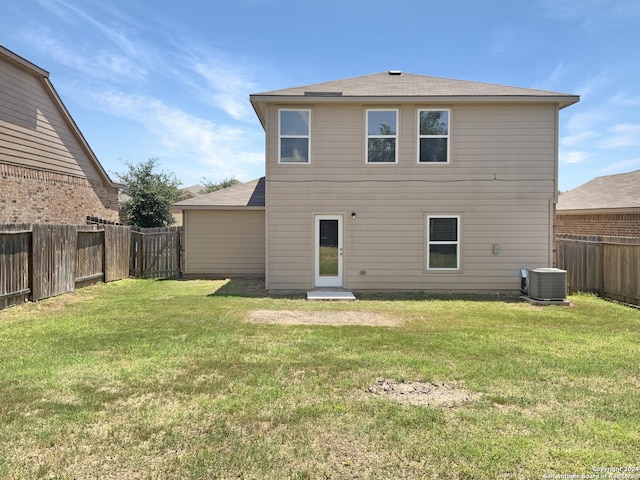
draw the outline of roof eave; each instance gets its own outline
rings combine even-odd
[[[37,75],[47,78],[49,77],[49,72],[39,67],[31,62],[11,51],[5,48],[0,45],[0,53],[10,60],[10,61],[24,69],[29,70]]]
[[[265,210],[265,206],[257,206],[235,205],[185,205],[173,204],[171,207],[172,210],[214,210],[237,211],[256,211]]]
[[[608,214],[636,214],[640,213],[640,206],[638,207],[600,208],[572,209],[562,209],[556,208],[556,215],[585,215]]]
[[[579,102],[580,95],[458,95],[418,95],[404,96],[400,95],[384,96],[360,96],[356,95],[328,96],[296,95],[275,95],[255,94],[250,96],[251,103],[264,127],[264,106],[269,103],[297,104],[340,103],[371,103],[382,104],[415,103],[443,104],[458,103],[547,103],[556,104],[563,108]]]
[[[260,103],[254,102],[254,96],[250,94],[250,102],[263,128],[266,132],[266,126],[264,113],[263,112],[265,103],[267,102],[261,101]]]

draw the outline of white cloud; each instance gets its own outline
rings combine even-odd
[[[181,46],[176,46],[175,58],[177,63],[181,68],[173,68],[172,73],[180,81],[192,87],[200,99],[220,109],[236,120],[255,123],[255,115],[249,101],[249,95],[261,90],[255,80],[260,69],[257,61],[248,59],[230,58],[228,54],[190,41],[184,41]]]
[[[583,145],[589,140],[595,137],[596,133],[592,131],[587,130],[571,135],[566,136],[560,139],[560,146],[572,147],[578,145]]]
[[[23,38],[32,45],[42,51],[46,51],[55,61],[61,64],[91,77],[116,81],[120,79],[140,80],[147,76],[147,71],[141,64],[130,58],[115,51],[101,50],[97,52],[93,51],[83,55],[81,46],[73,46],[67,45],[46,30],[33,30],[23,33]]]
[[[108,52],[100,52],[94,60],[94,65],[96,68],[92,70],[93,75],[99,72],[100,77],[113,76],[122,78],[123,77],[140,80],[147,76],[147,71],[138,64],[127,57]]]
[[[140,53],[134,43],[130,41],[127,34],[119,28],[111,27],[97,19],[83,10],[62,0],[39,0],[40,5],[45,7],[64,20],[70,23],[81,23],[84,25],[88,25],[95,28],[89,30],[97,30],[103,34],[124,53],[129,56],[140,57]],[[74,21],[79,19],[79,22]]]
[[[609,72],[605,70],[597,75],[585,79],[582,84],[577,87],[576,91],[582,98],[590,95],[595,95],[598,91],[603,89],[608,90],[614,81],[613,75]]]
[[[194,71],[202,77],[206,82],[206,87],[211,89],[211,98],[216,105],[234,118],[239,120],[254,119],[254,114],[250,107],[249,98],[249,93],[254,93],[257,89],[256,84],[250,80],[247,72],[237,66],[219,61],[214,60],[204,63],[198,63],[194,65]]]
[[[581,163],[588,159],[592,155],[586,152],[578,151],[571,151],[569,152],[560,152],[559,157],[560,162],[571,164]]]
[[[580,111],[569,116],[569,117],[566,121],[566,126],[570,135],[575,135],[583,132],[590,131],[598,132],[604,129],[603,125],[608,125],[609,118],[612,114],[611,110],[604,108],[595,108],[588,110]]]
[[[564,73],[565,67],[561,61],[555,68],[547,77],[542,83],[542,85],[553,85],[557,83]]]
[[[626,107],[640,107],[640,96],[634,96],[626,92],[618,92],[611,100],[611,104],[615,106]]]
[[[144,126],[165,154],[177,160],[196,162],[205,168],[213,167],[220,177],[235,177],[241,180],[248,180],[252,176],[251,171],[264,164],[264,152],[251,148],[252,144],[258,143],[262,135],[260,131],[227,125],[218,124],[209,120],[199,118],[154,98],[126,94],[115,90],[92,93],[93,99],[108,113],[131,120]]]
[[[147,25],[113,9],[108,3],[90,5],[70,0],[37,0],[56,20],[51,28],[41,25],[25,32],[24,39],[51,57],[58,66],[54,80],[65,96],[91,110],[112,115],[132,123],[132,130],[144,129],[148,136],[128,139],[129,144],[120,148],[135,151],[146,151],[182,172],[190,172],[192,177],[222,178],[234,176],[242,181],[252,178],[264,168],[264,133],[258,123],[249,101],[249,94],[261,90],[254,79],[259,78],[260,62],[240,58],[200,45],[189,39],[188,32],[179,38],[179,26],[167,25],[165,37],[152,44],[143,39]],[[80,44],[75,44],[67,31],[52,29],[61,23],[86,39]],[[218,110],[204,111],[203,106],[214,105]],[[103,135],[101,130],[93,135]]]
[[[563,90],[567,87],[563,86],[558,86],[563,84],[562,80],[566,73],[566,68],[563,62],[559,62],[556,66],[546,77],[532,84],[530,88],[539,89],[553,91]]]
[[[623,124],[619,124],[612,127],[607,130],[610,135],[603,141],[599,144],[600,148],[609,149],[619,148],[631,146],[640,145],[640,124],[624,123]]]

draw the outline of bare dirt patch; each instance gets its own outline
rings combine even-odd
[[[469,403],[477,400],[481,397],[480,393],[473,392],[465,388],[457,382],[451,383],[438,382],[434,383],[428,382],[395,382],[391,380],[380,378],[367,390],[371,394],[384,397],[402,404],[429,406],[442,406],[450,408],[456,406]]]
[[[253,323],[264,323],[284,325],[313,325],[336,326],[347,326],[351,325],[362,326],[375,326],[396,327],[402,324],[404,320],[400,318],[371,312],[355,311],[307,311],[285,310],[257,310],[249,313],[247,321]]]

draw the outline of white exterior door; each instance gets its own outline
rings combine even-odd
[[[343,219],[341,215],[316,215],[315,222],[315,287],[343,287],[343,238],[342,225]]]

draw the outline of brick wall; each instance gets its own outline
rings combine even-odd
[[[95,216],[111,221],[118,221],[118,190],[100,182],[72,176],[4,164],[0,164],[0,223],[52,223],[85,224],[87,216]]]
[[[640,237],[640,213],[634,214],[608,214],[586,215],[556,215],[556,234],[592,235],[605,236],[628,237]]]

